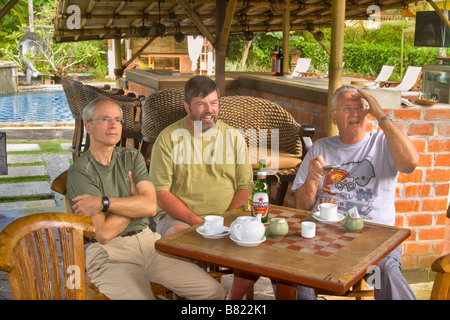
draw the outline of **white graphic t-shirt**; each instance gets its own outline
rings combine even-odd
[[[328,202],[338,204],[338,212],[346,215],[350,209],[356,206],[360,215],[367,221],[392,226],[395,222],[395,212],[394,199],[398,172],[394,165],[392,154],[384,134],[381,130],[377,132],[368,132],[363,140],[354,144],[346,144],[341,141],[339,136],[326,138],[316,141],[306,155],[300,167],[292,187],[294,192],[303,184],[306,178],[310,161],[319,155],[323,157],[326,163],[330,165],[340,165],[340,169],[327,172],[321,179],[316,196],[316,202],[311,211],[316,212],[320,203]]]

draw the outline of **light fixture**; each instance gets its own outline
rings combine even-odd
[[[180,43],[184,41],[185,37],[185,36],[182,32],[181,34],[180,25],[178,22],[175,25],[176,31],[174,35],[174,38],[176,42]]]
[[[166,32],[166,26],[163,24],[161,24],[161,12],[160,8],[161,0],[159,0],[158,3],[159,21],[152,24],[152,26],[153,32],[155,36],[160,36],[162,37]]]
[[[136,35],[141,38],[149,37],[148,36],[150,31],[149,27],[145,26],[145,13],[143,12],[142,22],[142,26],[138,27],[136,30]]]
[[[319,30],[320,31],[315,32],[313,35],[315,40],[318,41],[322,41],[324,38],[324,34],[323,32]]]
[[[254,33],[253,32],[249,30],[249,25],[247,17],[245,22],[241,22],[243,27],[243,39],[246,41],[251,41],[253,38],[254,37]],[[248,30],[245,30],[246,29]]]

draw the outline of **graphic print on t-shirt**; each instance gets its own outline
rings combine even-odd
[[[321,203],[326,202],[332,202],[338,204],[338,210],[343,214],[347,214],[350,209],[356,206],[360,215],[367,216],[372,210],[372,202],[375,195],[373,193],[373,185],[375,182],[375,172],[372,164],[369,160],[365,159],[361,161],[353,161],[341,165],[341,169],[331,170],[325,175],[321,192]]]

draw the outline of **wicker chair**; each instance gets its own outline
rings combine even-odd
[[[142,108],[142,140],[141,151],[149,166],[149,157],[151,154],[151,148],[159,133],[167,126],[186,116],[186,112],[183,105],[184,97],[184,88],[171,88],[164,90],[158,91],[148,96],[145,101]]]
[[[249,146],[250,156],[253,166],[255,177],[258,164],[259,156],[267,155],[268,159],[268,172],[267,179],[268,183],[278,182],[277,194],[275,200],[271,199],[274,204],[283,205],[289,182],[293,182],[301,161],[304,157],[312,144],[311,138],[314,134],[315,130],[312,126],[304,125],[300,125],[284,108],[277,104],[268,100],[260,98],[248,96],[226,96],[221,98],[220,102],[219,119],[228,124],[238,129],[242,130]],[[278,164],[272,162],[274,170],[270,170],[271,162],[270,156],[272,147],[276,148],[275,140],[277,137],[272,137],[272,133],[278,132]],[[267,132],[265,138],[260,134]]]
[[[141,122],[136,122],[136,117],[138,110],[141,106],[141,105],[138,99],[126,96],[116,95],[109,94],[107,90],[103,90],[89,85],[84,85],[84,93],[88,101],[92,101],[92,100],[102,96],[110,99],[117,103],[122,109],[123,115],[123,119],[122,138],[121,145],[125,147],[127,139],[133,139],[135,148],[139,148],[139,144],[142,139],[141,128]]]
[[[267,154],[270,155],[270,149],[272,145],[272,138],[270,134],[272,129],[279,129],[279,169],[267,177],[268,183],[279,182],[276,198],[273,202],[282,206],[289,182],[293,181],[301,161],[312,144],[311,138],[316,131],[313,127],[306,125],[301,125],[283,108],[279,105],[266,99],[248,96],[227,96],[220,99],[219,119],[228,124],[244,131],[247,143],[250,147],[250,154],[256,154],[254,148],[260,149],[260,129],[267,129]],[[166,127],[185,116],[186,112],[183,106],[184,88],[172,88],[156,92],[148,96],[143,105],[142,120],[142,131],[143,139],[141,151],[149,165],[149,157],[151,153],[151,147],[159,133]],[[257,159],[252,159],[255,177],[258,163]],[[254,147],[252,141],[257,141]]]
[[[73,116],[75,120],[75,124],[72,145],[70,149],[72,152],[72,157],[74,162],[84,151],[88,149],[89,139],[87,134],[86,136],[86,142],[87,143],[83,144],[84,131],[84,127],[82,115],[82,112],[84,108],[88,103],[84,93],[83,83],[77,81],[71,80],[65,77],[64,76],[61,80],[64,91],[66,95],[67,100]]]

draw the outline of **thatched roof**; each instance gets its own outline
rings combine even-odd
[[[65,42],[138,37],[137,33],[141,32],[148,37],[154,36],[152,25],[159,22],[165,26],[166,31],[165,36],[173,36],[178,30],[186,35],[195,35],[209,33],[216,34],[216,17],[221,15],[232,14],[232,21],[229,34],[234,34],[249,30],[255,32],[283,31],[283,0],[264,1],[260,0],[217,0],[219,9],[216,13],[216,0],[159,0],[92,0],[59,0],[57,12],[55,19],[55,42]],[[331,0],[290,0],[290,12],[291,30],[309,30],[330,27],[332,13]],[[389,9],[406,9],[409,4],[417,1],[408,0],[346,0],[346,19],[368,19],[371,10],[367,13],[369,6],[378,6],[381,11]],[[148,27],[148,35],[144,32],[146,28],[138,29],[143,26]],[[67,11],[73,7],[76,11]],[[78,13],[80,19],[75,19]]]

